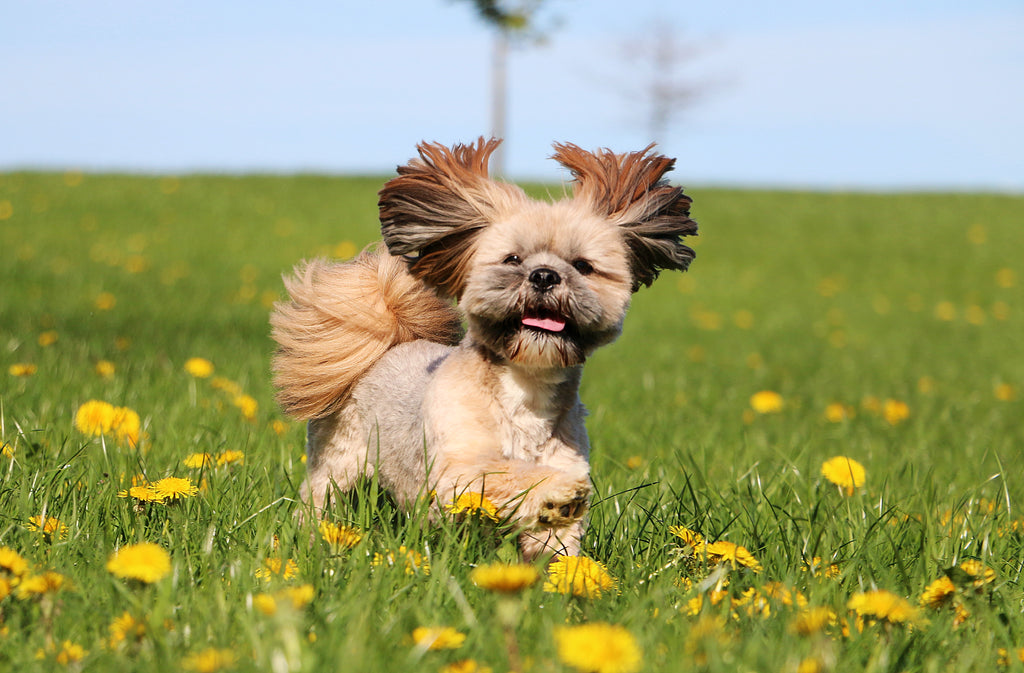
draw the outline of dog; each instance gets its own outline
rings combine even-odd
[[[618,337],[633,292],[652,283],[662,270],[686,270],[695,254],[681,239],[698,231],[690,216],[691,198],[663,178],[676,161],[654,152],[654,145],[626,155],[556,143],[553,158],[573,175],[573,195],[549,203],[529,198],[519,187],[489,178],[487,161],[501,140],[480,138],[468,145],[418,144],[418,153],[378,192],[383,247],[368,249],[347,264],[317,259],[300,264],[284,282],[290,298],[273,306],[272,335],[278,346],[272,364],[280,407],[307,424],[307,477],[301,488],[303,498],[321,516],[332,489],[349,490],[360,477],[375,476],[400,505],[408,506],[429,494],[435,498],[434,510],[468,492],[491,504],[518,527],[520,554],[528,561],[543,555],[577,555],[591,492],[585,410],[578,396],[583,364],[595,350]]]

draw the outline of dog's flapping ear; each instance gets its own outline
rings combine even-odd
[[[397,168],[398,176],[386,183],[379,194],[379,209],[383,238],[391,254],[405,256],[410,263],[410,271],[447,296],[457,298],[461,295],[477,235],[501,213],[509,211],[525,199],[523,192],[514,186],[489,180],[488,159],[502,141],[494,138],[485,141],[481,136],[475,144],[457,145],[450,149],[437,143],[422,143],[417,146],[419,157]]]
[[[598,214],[619,225],[629,250],[634,292],[642,285],[650,286],[663,268],[685,270],[696,253],[680,241],[683,236],[697,234],[697,223],[689,218],[690,198],[684,194],[682,188],[670,185],[663,176],[674,167],[675,160],[652,152],[653,144],[639,152],[617,154],[605,149],[592,153],[572,144],[556,143],[553,158],[570,170],[576,183],[575,197],[587,201]]]

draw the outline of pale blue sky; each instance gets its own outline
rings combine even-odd
[[[675,177],[685,183],[875,189],[944,188],[1024,191],[1024,8],[1022,0],[766,2],[731,0],[697,3],[650,0],[548,0],[555,27],[546,44],[514,49],[509,62],[508,173],[514,178],[559,176],[558,167],[548,160],[552,140],[631,151],[650,142],[643,97],[622,92],[646,74],[622,60],[621,46],[646,34],[656,22],[671,27],[699,53],[680,70],[681,79],[702,85],[702,99],[679,112],[661,150],[680,159]],[[412,155],[417,140],[458,142],[489,134],[490,34],[466,3],[453,0],[258,2],[185,0],[158,4],[139,0],[0,0],[0,169],[26,167],[148,171],[309,171],[386,173]]]

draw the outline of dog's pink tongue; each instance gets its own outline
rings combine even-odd
[[[522,324],[527,326],[552,332],[561,332],[565,327],[565,322],[556,319],[546,318],[524,317],[522,320]]]

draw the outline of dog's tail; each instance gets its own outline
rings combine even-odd
[[[346,264],[317,259],[299,264],[292,277],[283,279],[291,300],[276,303],[271,316],[272,336],[279,346],[272,362],[278,403],[290,415],[298,419],[319,418],[332,413],[347,397],[354,383],[389,349],[400,343],[420,339],[449,344],[457,343],[461,335],[460,319],[455,309],[421,281],[407,271],[405,262],[382,249],[368,250]]]

